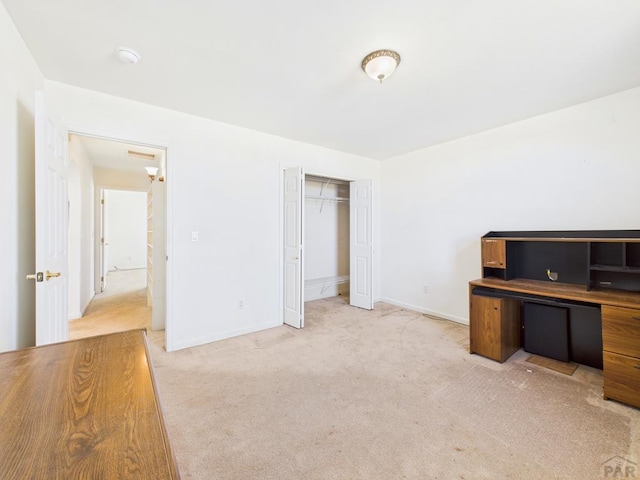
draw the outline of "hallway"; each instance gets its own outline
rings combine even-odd
[[[84,316],[69,322],[69,340],[110,333],[143,328],[150,330],[151,326],[151,307],[147,306],[146,287],[146,269],[137,269],[133,270],[118,270],[108,273],[106,291],[95,296],[86,311]]]

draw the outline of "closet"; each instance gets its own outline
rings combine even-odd
[[[283,323],[296,328],[304,328],[304,301],[349,294],[349,305],[369,310],[373,309],[372,181],[368,179],[359,179],[347,181],[313,175],[306,175],[302,167],[288,167],[283,169],[282,190],[282,315]]]
[[[305,258],[304,277],[304,300],[308,301],[340,295],[349,296],[350,282],[350,185],[347,181],[310,175],[305,175],[304,228],[304,254]]]

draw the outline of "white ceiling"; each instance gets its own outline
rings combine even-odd
[[[132,144],[94,137],[72,134],[71,141],[79,141],[85,149],[89,158],[94,166],[104,168],[130,172],[144,173],[146,175],[145,167],[156,167],[160,168],[164,166],[165,156],[165,150],[161,148]],[[129,152],[154,155],[153,159],[143,157],[135,155],[130,155]]]
[[[46,78],[376,159],[382,159],[592,99],[640,85],[640,0],[207,0],[2,0]],[[384,48],[397,50],[403,59],[397,71],[381,87],[360,70],[361,59],[371,51]],[[143,58],[137,66],[117,62],[114,49],[122,45],[138,50]]]

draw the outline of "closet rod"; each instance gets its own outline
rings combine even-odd
[[[348,202],[350,199],[347,197],[328,197],[313,195],[305,195],[305,199],[310,199],[326,201]]]

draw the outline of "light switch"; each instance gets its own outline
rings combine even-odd
[[[197,231],[192,231],[191,234],[191,238],[192,242],[198,242],[199,240],[199,232]]]

